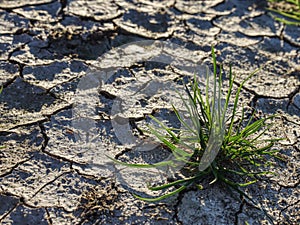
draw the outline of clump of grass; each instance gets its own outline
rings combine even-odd
[[[255,112],[252,113],[250,117],[245,116],[245,110],[238,110],[238,104],[240,93],[244,84],[259,70],[256,70],[247,77],[237,88],[235,96],[232,96],[235,77],[230,66],[229,73],[229,87],[224,99],[221,98],[222,86],[222,67],[220,67],[220,73],[218,77],[217,72],[217,63],[214,48],[212,48],[213,70],[213,88],[209,87],[209,76],[207,75],[207,81],[205,91],[201,91],[195,75],[191,85],[185,85],[187,98],[179,94],[180,97],[185,107],[185,114],[188,114],[188,122],[179,110],[173,105],[173,109],[181,123],[181,128],[177,129],[169,127],[154,117],[150,116],[153,120],[157,122],[158,126],[149,126],[149,131],[153,135],[164,145],[171,151],[174,156],[173,160],[168,160],[153,164],[132,164],[113,160],[123,165],[138,168],[160,167],[165,166],[177,168],[181,165],[179,172],[184,175],[179,178],[157,186],[149,184],[148,187],[151,191],[167,191],[166,194],[152,198],[147,198],[135,195],[139,199],[151,202],[162,200],[176,194],[193,185],[201,189],[203,178],[211,178],[210,183],[221,182],[225,184],[233,189],[256,205],[254,201],[243,191],[243,187],[250,185],[258,181],[259,177],[272,173],[268,169],[270,157],[277,157],[277,151],[272,148],[275,142],[281,139],[272,138],[264,139],[262,137],[272,125],[271,121],[274,116],[259,119],[255,118]],[[234,98],[233,106],[230,107],[230,98]],[[208,91],[213,89],[212,93]]]
[[[283,17],[279,17],[273,14],[272,15],[275,19],[276,20],[284,23],[288,25],[293,25],[300,26],[300,0],[268,0],[270,4],[270,7],[267,9],[281,16]]]

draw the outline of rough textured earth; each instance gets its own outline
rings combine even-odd
[[[117,167],[104,154],[122,160],[133,160],[151,163],[165,158],[168,152],[160,146],[149,152],[132,151],[132,143],[139,134],[137,127],[144,124],[144,115],[152,114],[163,118],[176,125],[175,116],[167,105],[173,95],[177,80],[187,71],[182,67],[169,67],[159,61],[155,63],[142,62],[149,52],[142,50],[131,57],[121,58],[124,52],[112,51],[117,47],[137,41],[154,40],[167,41],[184,47],[184,49],[169,49],[168,54],[182,56],[182,63],[207,64],[211,69],[210,50],[212,44],[216,46],[218,62],[222,62],[226,70],[231,62],[238,83],[255,69],[262,68],[243,88],[241,96],[241,106],[256,108],[261,116],[277,113],[274,126],[269,135],[286,138],[276,145],[284,161],[277,161],[273,169],[277,176],[269,176],[244,190],[274,218],[274,224],[300,225],[300,27],[286,26],[273,20],[266,10],[267,2],[259,0],[248,1],[230,0],[195,1],[189,0],[39,0],[1,0],[0,5],[0,85],[4,87],[0,97],[0,146],[4,146],[0,151],[0,224],[196,224],[271,224],[264,213],[222,185],[217,184],[205,187],[202,191],[191,188],[180,194],[160,203],[147,203],[134,198],[131,192],[154,194],[147,191],[144,178],[157,179],[157,171],[146,171]],[[113,113],[119,96],[128,101],[128,112],[120,117]],[[90,80],[91,90],[84,86],[89,74],[99,72],[100,67],[103,73],[98,73],[96,81]],[[123,68],[111,77],[105,69],[113,66]],[[78,103],[90,116],[79,120]],[[145,89],[142,95],[132,95],[138,91],[132,82]],[[131,108],[136,98],[131,96],[140,96],[139,104]],[[90,130],[89,136],[84,136],[85,130]],[[154,92],[165,87],[160,94]],[[123,134],[124,129],[133,134]],[[102,85],[101,91],[97,90],[98,85]],[[107,53],[104,58],[97,59]]]

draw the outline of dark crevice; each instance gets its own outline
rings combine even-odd
[[[136,131],[140,134],[138,135],[145,135],[145,133],[143,129],[139,128],[137,124],[135,123],[141,121],[142,121],[146,118],[144,117],[140,117],[142,118],[130,118],[129,121],[130,126],[133,131],[133,129],[138,130]]]
[[[282,100],[288,98],[289,100],[287,104],[287,105],[284,110],[287,111],[292,103],[294,107],[300,110],[296,105],[294,105],[292,100],[295,95],[299,93],[300,89],[300,86],[296,87],[292,92],[285,96],[271,96],[261,95],[257,93],[253,90],[244,86],[242,88],[254,96],[252,100],[249,104],[249,106],[251,106],[254,108],[256,108],[257,104],[257,101],[260,99],[273,99]],[[234,81],[235,84],[239,86],[240,85],[238,82]]]
[[[46,116],[48,118],[57,114],[61,112],[62,111],[66,110],[71,109],[73,108],[73,104],[71,103],[68,104],[70,105],[67,105],[54,111],[50,114],[43,114],[43,116]],[[45,120],[41,121],[44,122],[44,121]]]
[[[53,225],[53,221],[49,212],[48,208],[46,206],[45,210],[47,215],[46,218],[48,222],[49,225]]]
[[[14,53],[21,50],[23,48],[24,48],[27,43],[26,43],[22,44],[23,45],[17,47],[10,52],[9,51],[8,58],[8,62],[9,62],[18,66],[19,71],[19,75],[22,79],[23,77],[23,70],[25,65],[15,60],[11,59],[11,58],[13,54]]]
[[[117,96],[112,94],[109,92],[104,90],[100,90],[100,94],[107,99],[114,100]]]
[[[120,157],[127,153],[131,152],[132,150],[132,148],[126,148],[120,152],[116,154],[114,158],[118,160],[119,158]]]
[[[184,194],[188,192],[189,191],[185,189],[185,190],[182,191],[178,193],[177,200],[174,207],[174,215],[172,219],[173,219],[178,222],[179,225],[182,225],[183,223],[179,218],[179,208],[182,203],[182,200],[184,196]]]
[[[47,136],[45,127],[44,126],[42,123],[39,123],[39,125],[43,139],[44,140],[42,144],[41,151],[44,151],[47,146],[48,143],[50,138]]]
[[[24,163],[32,159],[33,157],[34,156],[30,157],[17,163],[13,166],[6,172],[0,175],[0,178],[4,177],[12,173],[14,169],[15,169]]]
[[[8,211],[7,213],[3,214],[0,218],[0,222],[4,219],[11,213],[13,212],[11,211],[14,211],[19,205],[19,203],[18,203],[9,210]]]
[[[50,139],[47,135],[46,133],[46,129],[42,123],[39,123],[39,128],[40,126],[41,133],[43,137],[44,141],[42,145],[41,151],[45,154],[57,160],[60,160],[70,163],[70,169],[73,162],[74,163],[81,165],[81,164],[65,157],[61,156],[51,153],[46,150],[47,145]],[[82,165],[86,165],[84,164],[82,164]]]
[[[243,196],[240,195],[240,199],[241,201],[239,209],[235,214],[235,216],[234,225],[239,225],[240,224],[239,221],[239,213],[240,215],[243,211],[244,203]]]
[[[58,98],[60,97],[56,95],[58,94],[52,92],[50,92],[58,86],[63,86],[64,84],[68,84],[76,80],[76,79],[83,78],[81,77],[74,77],[70,79],[62,82],[48,89],[46,89],[46,94],[48,94],[52,97],[59,100],[65,101],[64,99]],[[42,86],[41,88],[43,88]],[[75,94],[75,91],[74,92]]]
[[[81,176],[91,180],[98,181],[104,180],[108,178],[104,177],[100,177],[99,179],[99,176],[87,174],[82,172],[81,173],[79,169],[73,168],[73,165],[77,165],[82,166],[82,164],[79,164],[75,162],[71,164],[71,169],[76,173]]]
[[[284,115],[281,115],[282,118],[288,122],[289,122],[298,126],[300,126],[300,123],[298,123],[290,119]]]
[[[284,29],[286,25],[282,24],[281,23],[279,30],[279,36],[277,36],[281,39],[279,40],[284,40],[284,36],[283,35]]]
[[[0,136],[6,136],[11,134],[15,134],[17,132],[11,131],[0,131]]]
[[[283,28],[281,35],[282,35],[281,39],[292,46],[297,47],[295,48],[299,48],[300,47],[300,43],[295,42],[286,37],[285,37],[284,33],[284,29]]]
[[[46,92],[42,94],[47,94],[51,96],[52,97],[57,100],[61,100],[63,102],[70,104],[69,102],[61,98],[56,94],[50,91],[52,90],[58,86],[70,83],[75,80],[79,78],[80,77],[74,77],[68,80],[55,85],[55,86],[52,87],[47,89],[41,86],[37,86],[37,87],[42,89]]]
[[[257,93],[253,90],[252,90],[249,88],[245,86],[243,86],[242,89],[246,90],[248,92],[253,95],[254,95],[253,100],[253,102],[255,102],[259,99],[281,99],[290,98],[296,94],[294,93],[298,93],[300,88],[299,87],[295,88],[296,89],[289,94],[285,96],[272,96],[262,95]],[[234,81],[234,83],[235,85],[240,86],[240,83],[236,81]]]
[[[59,0],[61,5],[61,8],[58,10],[57,15],[57,16],[61,17],[61,20],[65,19],[65,13],[64,11],[67,6],[68,2],[68,0]]]
[[[48,121],[48,117],[46,118],[44,118],[37,121],[27,122],[29,123],[24,123],[14,126],[10,128],[9,129],[9,130],[4,130],[0,131],[2,133],[7,134],[12,132],[10,130],[13,130],[20,127],[35,125],[41,123],[46,122]]]
[[[284,211],[286,211],[288,208],[296,206],[299,206],[300,202],[300,199],[297,200],[297,201],[293,203],[288,205],[282,209],[280,210],[279,217],[281,217]],[[288,222],[290,224],[292,224],[292,221],[289,220],[291,219],[284,217],[287,223]]]
[[[14,82],[17,78],[19,76],[16,76],[11,79],[7,81],[6,82],[1,84],[0,87],[3,87],[4,89],[10,85],[14,83]],[[4,93],[4,90],[3,91]]]
[[[43,189],[50,184],[55,182],[56,180],[65,175],[71,173],[71,171],[66,171],[68,172],[64,172],[59,175],[50,181],[44,184],[39,188],[38,189],[28,200],[32,199],[33,198]]]

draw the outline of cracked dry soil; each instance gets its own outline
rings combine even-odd
[[[274,219],[275,224],[300,225],[300,48],[300,27],[286,26],[273,20],[266,10],[267,2],[259,0],[248,1],[230,0],[195,1],[183,0],[106,0],[0,0],[0,83],[4,88],[0,96],[0,145],[5,147],[0,150],[0,224],[196,224],[270,224],[263,213],[221,185],[210,186],[201,191],[190,189],[175,197],[159,203],[147,203],[137,200],[131,195],[130,182],[140,185],[136,171],[117,172],[112,164],[101,168],[103,155],[97,151],[98,146],[93,147],[94,151],[82,152],[86,145],[85,141],[74,138],[81,131],[74,129],[72,111],[77,85],[91,66],[97,64],[100,56],[114,48],[134,41],[149,40],[169,41],[185,47],[196,62],[206,63],[210,61],[210,46],[216,44],[217,60],[225,65],[231,64],[239,82],[259,66],[264,68],[244,86],[241,96],[241,106],[254,107],[263,115],[278,113],[275,126],[270,132],[271,136],[287,138],[276,145],[285,161],[278,161],[273,169],[278,175],[267,177],[247,188],[247,193],[260,203]],[[112,156],[120,159],[132,157],[130,148],[120,142],[114,133],[110,111],[117,93],[127,95],[122,89],[133,80],[147,74],[161,81],[175,81],[181,76],[180,72],[161,65],[150,65],[141,63],[124,67],[123,75],[110,82],[107,90],[98,93],[96,104],[97,117],[93,118],[102,147]],[[145,114],[172,115],[168,109],[164,109],[161,98],[154,96],[142,99],[145,107],[131,116],[130,121],[133,133]],[[138,162],[152,162],[149,156],[137,155]]]

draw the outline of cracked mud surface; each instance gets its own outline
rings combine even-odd
[[[191,189],[160,203],[146,203],[133,197],[134,187],[140,187],[138,194],[152,194],[145,187],[145,181],[139,178],[149,176],[154,179],[158,175],[154,170],[148,172],[117,168],[104,154],[123,160],[133,160],[150,163],[164,158],[168,151],[161,146],[156,146],[152,153],[131,151],[130,140],[122,140],[122,133],[112,129],[129,121],[123,119],[129,117],[130,131],[139,136],[139,126],[143,126],[145,113],[163,118],[176,125],[174,114],[166,104],[165,94],[171,96],[175,93],[164,92],[160,95],[147,92],[140,96],[139,103],[123,117],[116,118],[111,112],[118,96],[125,96],[129,103],[136,89],[131,86],[133,81],[140,80],[150,91],[160,85],[171,86],[184,74],[182,70],[163,65],[138,62],[139,57],[117,61],[125,68],[103,86],[103,90],[97,93],[96,99],[86,99],[76,92],[82,78],[86,77],[89,68],[114,66],[112,61],[103,61],[99,64],[98,58],[112,49],[135,41],[152,40],[170,41],[187,48],[175,53],[196,63],[210,63],[210,46],[216,43],[217,61],[223,63],[226,70],[231,62],[237,84],[259,66],[263,68],[243,88],[241,98],[241,106],[256,108],[261,115],[277,114],[275,127],[270,130],[270,135],[285,138],[276,147],[284,160],[273,162],[277,165],[272,169],[278,176],[268,176],[244,190],[274,218],[274,224],[300,224],[300,31],[300,27],[286,26],[273,20],[265,9],[268,4],[264,1],[215,0],[204,1],[172,0],[168,1],[150,0],[104,0],[24,0],[20,1],[2,0],[0,4],[0,85],[4,87],[0,97],[0,146],[4,146],[0,151],[0,224],[237,224],[270,224],[265,215],[246,201],[242,201],[239,195],[218,184],[206,187],[202,191]],[[78,120],[72,113],[77,100],[94,106],[96,114],[76,127]],[[89,122],[94,126],[90,138],[98,141],[88,142],[82,138],[83,124],[89,127]]]

